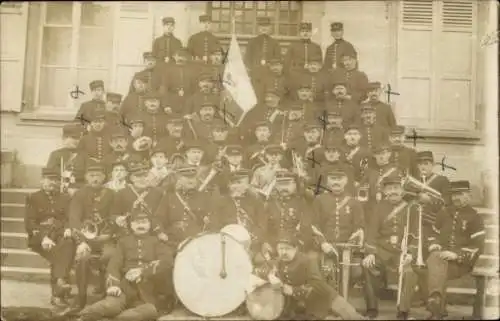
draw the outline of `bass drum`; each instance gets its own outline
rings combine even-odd
[[[253,320],[276,320],[282,315],[285,305],[285,298],[280,288],[273,288],[270,283],[267,283],[257,288],[247,296],[246,305],[248,312]]]
[[[244,248],[248,251],[250,249],[251,243],[251,236],[247,229],[243,226],[239,224],[230,224],[222,228],[220,232],[226,234],[230,236],[241,244],[242,244]]]
[[[179,299],[188,310],[203,317],[214,317],[223,316],[235,310],[246,300],[246,289],[253,269],[250,257],[242,245],[230,236],[223,233],[208,233],[189,240],[180,247],[174,262],[173,279],[175,291]]]

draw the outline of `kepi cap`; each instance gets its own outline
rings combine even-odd
[[[308,22],[301,22],[299,25],[299,30],[302,31],[312,31],[312,23]]]
[[[199,16],[199,22],[211,22],[211,16],[206,14],[203,14]]]
[[[470,182],[465,180],[462,180],[458,181],[454,181],[450,182],[450,191],[453,193],[465,192],[469,192],[470,190]]]
[[[121,103],[123,95],[122,97],[122,95],[118,93],[109,92],[107,93],[106,94],[106,99],[107,101],[111,101],[117,103]]]
[[[94,90],[98,88],[104,88],[104,82],[101,80],[94,80],[90,82],[89,85],[90,90]]]
[[[430,151],[419,151],[421,152],[417,152],[417,161],[421,162],[424,161],[429,161],[433,162],[434,160],[433,153]]]
[[[164,17],[162,20],[163,25],[170,23],[175,23],[175,19],[172,17]]]
[[[45,167],[46,168],[42,168],[42,172],[41,174],[43,178],[49,178],[58,179],[60,178],[60,174],[59,171],[55,170],[54,169]]]
[[[81,125],[77,124],[65,124],[63,127],[63,136],[65,137],[69,137],[80,138],[82,134],[82,129]]]
[[[333,31],[343,30],[343,23],[339,22],[334,22],[330,24],[330,30]]]

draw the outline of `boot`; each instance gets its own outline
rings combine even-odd
[[[336,313],[343,319],[346,320],[365,320],[365,317],[364,317],[356,311],[356,310],[346,299],[339,295],[338,294],[334,300],[333,300],[331,308]]]
[[[431,313],[431,320],[437,320],[442,319],[442,299],[440,294],[438,293],[434,293],[429,296],[428,303],[428,309]]]
[[[372,320],[377,318],[378,316],[378,310],[376,309],[367,309],[367,310],[364,315],[365,315],[366,318]]]

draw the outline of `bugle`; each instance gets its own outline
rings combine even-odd
[[[426,193],[431,199],[445,203],[440,192],[427,185],[423,183],[411,176],[407,176],[402,179],[402,185],[404,190],[406,194],[411,195],[417,195],[420,193]]]

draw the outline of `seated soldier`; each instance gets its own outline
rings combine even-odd
[[[354,196],[354,186],[355,180],[354,171],[353,167],[349,164],[345,162],[344,157],[342,153],[341,146],[334,142],[326,141],[323,148],[318,152],[319,156],[318,157],[321,161],[321,165],[314,167],[313,182],[322,182],[322,179],[327,178],[323,174],[327,171],[333,168],[339,168],[344,171],[347,177],[347,184],[345,188],[347,195]]]
[[[106,174],[110,174],[112,169],[111,166],[117,162],[126,162],[129,158],[131,156],[129,152],[130,149],[128,137],[128,133],[120,126],[116,126],[110,129],[110,135],[109,144],[112,150],[112,151],[105,156],[103,160],[103,163],[106,168]]]
[[[268,279],[271,284],[278,289],[280,289],[285,296],[285,309],[280,318],[282,320],[316,320],[325,319],[331,310],[345,320],[364,320],[363,316],[359,314],[351,304],[326,283],[322,277],[317,264],[314,260],[299,250],[299,242],[295,235],[288,233],[283,233],[277,236],[276,250],[278,254],[278,260],[267,269],[263,269],[257,272],[261,278]]]
[[[218,107],[217,102],[212,100],[213,101],[207,101],[198,106],[196,112],[193,114],[185,115],[184,117],[189,125],[184,127],[183,137],[191,138],[196,140],[197,139],[212,140],[212,127],[218,123],[215,116]]]
[[[40,190],[30,194],[26,199],[25,226],[28,237],[28,247],[33,251],[37,253],[50,262],[51,278],[50,282],[52,295],[51,303],[56,306],[63,306],[67,304],[66,297],[71,291],[71,286],[67,283],[74,255],[75,244],[71,239],[71,233],[69,229],[65,230],[67,222],[66,212],[69,206],[70,199],[69,195],[60,193],[58,187],[60,180],[60,173],[50,168],[43,168],[42,173],[41,186]]]
[[[105,120],[107,128],[117,126],[121,126],[123,122],[122,121],[120,111],[120,107],[122,99],[122,95],[117,93],[108,92],[106,93],[105,112]]]
[[[345,141],[344,149],[345,161],[353,167],[355,176],[355,180],[358,184],[360,182],[364,175],[365,170],[368,165],[368,160],[371,156],[370,151],[360,145],[361,137],[361,133],[360,129],[358,125],[353,123],[345,127],[344,139]]]
[[[337,68],[332,74],[331,78],[333,82],[341,81],[342,82],[346,82],[348,91],[352,97],[352,101],[358,103],[366,99],[366,89],[368,85],[368,79],[366,74],[358,69],[358,64],[357,55],[356,51],[352,50],[346,50],[342,55],[342,68]]]
[[[255,143],[249,146],[246,151],[247,151],[245,158],[249,163],[249,168],[254,169],[263,165],[267,163],[265,159],[264,159],[266,147],[270,144],[271,134],[271,125],[266,121],[256,122],[254,126],[253,137]]]
[[[338,80],[333,83],[331,88],[331,92],[333,96],[328,96],[326,103],[326,109],[329,111],[335,111],[340,114],[343,122],[344,126],[361,121],[360,120],[360,108],[358,102],[353,101],[351,95],[348,94],[346,82]]]
[[[273,182],[276,177],[276,173],[286,169],[280,165],[283,160],[283,148],[279,145],[271,144],[266,147],[265,152],[264,160],[266,161],[266,164],[262,166],[257,168],[254,172],[251,181],[251,185],[258,190],[264,191],[272,186]]]
[[[111,147],[109,143],[110,138],[109,131],[105,127],[105,113],[104,109],[96,109],[91,114],[89,132],[80,139],[78,148],[86,158],[85,162],[86,164],[98,162],[102,162],[105,157],[111,152]]]
[[[430,254],[426,262],[428,270],[428,309],[431,313],[431,320],[442,320],[445,309],[446,285],[447,281],[459,278],[471,272],[477,260],[484,250],[485,226],[482,218],[470,204],[470,185],[468,181],[456,181],[451,183],[451,198],[452,204],[444,208],[437,216],[435,226],[435,238],[429,247]]]
[[[105,318],[114,318],[114,320],[131,321],[149,321],[157,319],[160,311],[170,313],[173,307],[173,285],[172,281],[173,251],[156,237],[150,234],[151,228],[150,216],[137,207],[132,212],[128,220],[128,225],[131,233],[120,239],[107,267],[107,295],[104,299],[86,307],[78,313],[80,321],[99,321]],[[160,293],[167,296],[167,302],[160,301]]]
[[[404,145],[405,137],[405,126],[396,126],[391,129],[389,140],[391,144],[392,152],[391,158],[391,162],[395,163],[403,173],[403,176],[409,175],[414,177],[418,177],[417,155],[416,150],[412,148]]]

